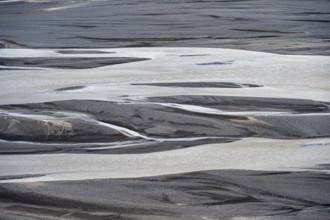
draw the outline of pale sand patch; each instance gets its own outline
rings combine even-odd
[[[177,150],[162,152],[133,155],[116,155],[72,154],[14,155],[0,156],[1,175],[45,174],[44,177],[21,179],[4,180],[0,182],[28,182],[43,181],[76,180],[107,178],[124,178],[154,176],[160,175],[181,173],[205,170],[228,169],[256,170],[275,171],[303,171],[317,169],[317,165],[329,163],[330,159],[330,139],[275,140],[258,138],[249,138],[237,142],[222,144],[211,144]],[[323,170],[323,172],[328,172],[328,170]]]
[[[93,54],[59,54],[56,49],[1,49],[0,57],[6,58],[21,57],[52,57],[63,58],[82,57],[86,58],[107,57],[134,57],[152,59],[147,61],[107,66],[98,68],[74,70],[43,68],[39,70],[32,70],[28,68],[24,70],[7,70],[5,66],[2,67],[0,78],[1,95],[0,104],[28,103],[70,99],[118,100],[123,95],[133,98],[137,97],[183,95],[211,95],[234,96],[291,98],[299,98],[323,101],[330,101],[330,76],[329,72],[330,64],[330,57],[322,56],[310,56],[282,55],[267,53],[227,49],[195,48],[130,48],[100,49],[107,53]],[[220,81],[222,82],[243,83],[262,85],[262,87],[233,89],[227,88],[167,88],[131,85],[132,83],[187,82],[205,82],[206,80],[210,82]],[[62,93],[56,92],[56,89],[73,86],[86,86],[93,89],[86,89],[67,91]],[[221,62],[231,60],[229,65],[196,65],[200,63],[208,63]],[[190,54],[208,54],[208,56],[185,56]]]

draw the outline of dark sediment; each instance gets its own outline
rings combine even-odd
[[[98,124],[92,121],[79,120],[79,118],[71,118],[64,116],[60,116],[48,119],[31,118],[28,116],[21,115],[17,116],[5,115],[0,115],[0,135],[1,139],[19,141],[19,140],[24,141],[57,142],[77,142],[114,141],[124,140],[126,136],[115,130],[102,126],[98,126]],[[43,116],[37,113],[33,116]]]
[[[325,0],[306,1],[302,0],[274,0],[203,1],[197,0],[149,1],[130,0],[124,1],[52,1],[22,1],[6,3],[0,0],[0,48],[101,48],[163,46],[228,48],[289,54],[330,55],[329,2]],[[185,96],[153,97],[147,101],[156,103],[126,104],[86,100],[75,100],[23,105],[1,106],[6,112],[19,114],[0,114],[0,138],[8,141],[0,141],[0,154],[91,153],[145,153],[176,149],[210,143],[224,143],[248,137],[262,137],[292,139],[330,136],[330,124],[328,103],[308,100],[276,99],[247,97]],[[157,177],[129,179],[101,179],[95,180],[0,184],[0,219],[28,220],[35,219],[154,219],[158,220],[225,219],[245,217],[268,219],[330,219],[330,178],[328,174],[313,172],[263,172],[230,170],[226,171],[208,171]],[[89,68],[146,60],[135,58],[0,58],[0,65],[6,65],[1,70],[15,70],[19,67],[43,67],[74,69]],[[291,114],[277,115],[217,115],[161,106],[157,103],[172,103],[201,106],[228,112],[286,112]],[[160,141],[126,136],[115,129],[99,125],[103,122],[129,128],[142,134],[165,139]],[[154,86],[207,87],[238,88],[233,84],[186,84],[154,84]],[[105,52],[94,50],[56,50],[61,54],[100,54]],[[38,177],[44,174],[2,175],[0,181]],[[94,142],[101,142],[114,146],[127,143],[136,144],[122,148],[96,149],[105,146]],[[173,141],[166,138],[204,137],[217,136],[200,140]],[[228,61],[195,64],[201,65],[231,65]],[[82,86],[58,88],[58,92],[84,88]],[[329,164],[320,164],[319,171],[329,171]],[[188,54],[181,57],[207,56],[207,54]],[[43,10],[54,7],[60,10]],[[59,112],[69,113],[60,117]],[[52,119],[44,120],[45,116]],[[79,114],[85,115],[82,119]]]
[[[201,96],[174,96],[172,97],[151,97],[147,99],[151,102],[139,103],[120,103],[90,100],[72,100],[30,104],[1,106],[5,111],[0,117],[0,138],[8,142],[2,142],[0,153],[5,154],[55,152],[82,152],[105,153],[141,153],[162,151],[199,145],[205,143],[225,143],[249,137],[257,137],[283,139],[291,139],[325,137],[329,137],[330,125],[329,108],[327,103],[309,100],[242,97]],[[99,143],[119,144],[124,141],[143,141],[137,145],[120,148],[103,149],[99,151],[89,150],[84,148],[102,147]],[[160,103],[183,104],[200,107],[205,107],[220,110],[218,114],[198,111],[181,109],[176,106],[164,106]],[[112,125],[137,132],[142,136],[131,136],[122,132]],[[38,142],[39,144],[11,142],[16,140]],[[75,145],[71,143],[84,143],[84,146]]]
[[[208,54],[188,54],[186,55],[180,55],[180,57],[196,57],[203,56],[201,57],[206,56],[211,56]]]
[[[0,181],[5,180],[9,180],[16,179],[14,180],[20,179],[31,178],[45,176],[41,174],[34,174],[32,175],[14,175],[4,176],[0,176]]]
[[[218,61],[220,62],[215,62],[201,63],[196,64],[199,65],[204,65],[202,66],[209,65],[229,65],[233,63],[235,61],[221,61],[223,62]]]
[[[77,90],[85,88],[85,86],[72,86],[68,87],[65,87],[56,89],[55,91],[60,91],[58,92],[64,91]]]
[[[261,111],[282,112],[280,111],[295,113],[314,113],[321,112],[325,113],[330,112],[329,103],[320,102],[311,100],[301,99],[270,98],[250,97],[224,96],[209,96],[187,95],[183,95],[181,96],[153,97],[149,97],[148,100],[152,102],[163,103],[174,103],[181,104],[196,105],[206,107],[213,108],[226,111]]]
[[[205,144],[218,143],[226,143],[233,142],[239,140],[238,138],[228,138],[210,139],[206,138],[201,140],[189,141],[144,141],[140,139],[127,139],[120,143],[113,140],[109,139],[96,139],[94,143],[82,142],[85,140],[80,140],[80,144],[72,142],[69,143],[65,142],[53,142],[28,142],[4,141],[0,142],[1,147],[0,154],[5,155],[15,155],[38,154],[63,153],[72,153],[107,154],[139,154],[157,152],[181,149]],[[109,143],[107,148],[102,148],[102,143]],[[124,147],[120,147],[121,144],[128,144]],[[113,148],[109,147],[113,145]]]
[[[329,175],[321,173],[297,172],[267,172],[228,170],[222,171],[207,171],[146,178],[126,179],[112,179],[90,180],[81,181],[7,184],[0,184],[1,210],[11,216],[37,216],[41,218],[54,217],[61,219],[80,216],[86,219],[108,219],[112,217],[118,217],[118,219],[144,219],[148,217],[152,219],[200,219],[204,217],[220,219],[243,216],[248,217],[261,217],[269,219],[327,219],[330,215]]]
[[[0,49],[3,48],[25,48],[26,46],[18,44],[16,42],[9,40],[4,40],[0,39]]]
[[[69,57],[49,57],[47,58],[41,57],[37,58],[0,58],[0,65],[6,66],[23,67],[40,67],[49,68],[72,69],[82,69],[95,68],[110,65],[122,64],[126,63],[142,61],[148,60],[150,59],[142,58],[117,57],[95,58],[73,57],[67,58]]]
[[[113,54],[116,52],[110,52],[98,50],[61,50],[57,51],[57,53],[64,54]]]
[[[176,87],[195,88],[242,88],[257,87],[261,87],[261,85],[249,84],[240,83],[224,82],[173,82],[169,83],[135,83],[131,85],[141,85],[152,86],[171,87]]]
[[[6,3],[0,3],[0,39],[5,40],[1,47],[15,47],[20,45],[37,48],[104,48],[153,46],[176,47],[212,47],[262,51],[290,54],[318,54],[329,55],[329,40],[330,31],[328,27],[330,16],[328,2],[324,0],[306,1],[296,0],[260,1],[256,0],[244,1],[177,1],[163,2],[130,0],[120,3],[109,1],[86,1],[78,0],[74,2],[68,1],[52,1],[33,3],[25,1]],[[44,11],[48,8],[59,8],[60,10]],[[61,10],[61,7],[68,7]]]
[[[0,71],[7,70],[21,70],[19,71],[24,70],[30,70],[32,69],[18,68],[14,68],[16,67],[10,68],[4,67],[0,67]]]

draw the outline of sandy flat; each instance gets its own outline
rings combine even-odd
[[[162,220],[213,219],[248,220],[271,219],[329,219],[330,107],[329,10],[328,1],[287,0],[201,1],[151,1],[129,0],[125,1],[85,0],[67,1],[45,0],[6,0],[0,3],[0,219],[151,219]]]

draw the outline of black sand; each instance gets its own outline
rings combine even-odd
[[[251,217],[261,217],[261,219],[327,219],[330,214],[330,178],[329,174],[306,172],[267,172],[225,170],[221,171],[207,171],[165,176],[131,179],[108,179],[62,182],[0,184],[0,196],[1,206],[0,218],[25,219],[26,217],[46,219],[54,218],[59,219],[176,219],[229,219],[240,216]]]
[[[329,41],[330,31],[329,27],[330,13],[330,6],[327,0],[276,0],[209,1],[191,0],[156,1],[128,0],[119,2],[109,1],[92,1],[78,0],[74,2],[66,1],[48,1],[37,3],[24,2],[0,3],[0,37],[2,47],[11,47],[58,48],[101,48],[158,46],[173,47],[177,46],[230,48],[272,52],[287,54],[318,54],[329,55]],[[47,9],[67,7],[66,9],[47,11]]]
[[[6,66],[21,67],[39,67],[48,68],[71,69],[84,69],[95,68],[110,65],[122,64],[126,63],[149,60],[144,58],[114,57],[100,58],[85,58],[81,57],[75,58],[71,57],[71,58],[56,57],[52,58],[46,58],[42,57],[38,58],[0,58],[0,65]]]
[[[267,98],[245,97],[199,96],[171,96],[167,97],[150,97],[146,102],[134,103],[121,103],[91,100],[72,100],[30,104],[1,106],[7,113],[0,114],[0,138],[5,141],[1,142],[0,154],[46,153],[71,152],[100,153],[137,153],[156,152],[195,146],[205,143],[225,143],[239,140],[243,138],[256,137],[282,139],[316,138],[329,137],[330,125],[329,107],[326,103],[310,100]],[[110,144],[131,143],[139,140],[139,144],[130,147],[95,150],[90,150],[90,148],[102,146],[106,143]],[[220,110],[218,114],[203,112],[197,112],[193,111],[193,106],[210,108]],[[192,107],[191,111],[169,106],[164,106],[160,103],[187,104]],[[138,133],[142,136],[124,134],[110,125],[120,126]],[[15,141],[29,141],[21,143]],[[197,137],[201,138],[199,140],[193,139]],[[271,114],[275,112],[282,114]],[[234,113],[242,112],[238,115]]]
[[[194,88],[244,88],[257,87],[261,87],[261,85],[247,84],[241,83],[221,82],[174,82],[170,83],[135,83],[131,85],[141,85],[152,86],[171,87],[175,87]]]

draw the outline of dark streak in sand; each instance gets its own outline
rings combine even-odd
[[[229,65],[234,63],[234,61],[225,61],[221,62],[215,62],[201,63],[196,64],[198,65]]]
[[[181,41],[199,39],[196,37],[161,37],[159,38],[154,37],[147,38],[149,37],[141,38],[136,37],[132,38],[110,38],[92,37],[87,37],[79,36],[78,38],[86,39],[96,41],[102,41],[121,42],[148,42],[167,41]],[[213,37],[209,37],[205,36],[201,38],[211,38]]]
[[[60,50],[58,51],[57,52],[57,53],[64,54],[113,54],[117,52],[110,52],[98,50]]]
[[[204,56],[210,56],[210,54],[188,54],[186,55],[180,55],[180,57],[191,57]]]
[[[295,32],[287,31],[275,30],[259,29],[242,29],[234,28],[236,29],[232,28],[234,29],[230,29],[236,31],[252,32],[270,33],[285,34],[306,34],[303,32]]]
[[[48,68],[71,69],[82,69],[95,68],[110,65],[125,64],[125,63],[145,61],[150,59],[144,58],[115,57],[97,58],[75,57],[50,57],[46,58],[42,57],[30,58],[6,58],[0,57],[0,65],[6,66],[23,67],[39,67]]]
[[[16,70],[31,70],[31,69],[19,68],[0,68],[0,71],[9,70],[9,71]],[[33,69],[34,70],[39,70],[37,69]]]
[[[12,180],[23,179],[32,178],[46,176],[42,174],[31,174],[29,175],[14,175],[4,176],[0,176],[0,181],[7,180]]]
[[[63,91],[76,90],[82,89],[87,87],[85,86],[72,86],[68,87],[65,87],[56,89],[55,91],[59,91],[59,92]]]
[[[330,20],[323,20],[309,19],[301,19],[299,20],[294,20],[297,21],[307,22],[322,23],[330,23]]]
[[[261,85],[249,84],[241,83],[221,82],[172,82],[168,83],[135,83],[130,85],[137,85],[152,86],[171,87],[178,87],[197,88],[247,88],[262,87]]]

